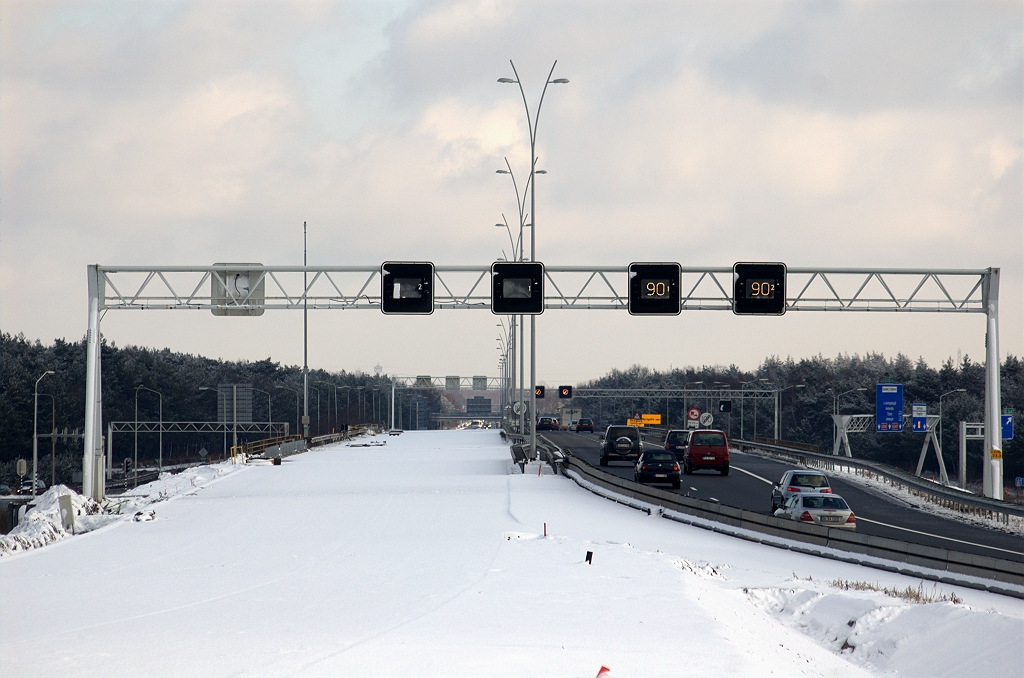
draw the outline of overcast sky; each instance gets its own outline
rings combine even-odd
[[[529,140],[517,88],[496,83],[516,65],[532,103],[551,65],[571,83],[548,89],[537,141],[543,176],[537,190],[537,258],[550,265],[619,265],[652,260],[721,267],[748,260],[827,267],[1001,268],[1001,354],[1024,354],[1024,249],[1022,7],[1020,2],[425,2],[5,2],[0,13],[0,330],[42,340],[82,338],[86,329],[86,264],[190,265],[229,261],[302,264],[302,221],[308,222],[311,265],[376,265],[388,259],[488,265],[508,249],[508,236],[493,225],[516,210],[511,181],[495,173],[506,155],[521,176],[529,171]],[[739,318],[725,312],[687,312],[676,318],[637,318],[613,311],[548,311],[538,321],[538,381],[575,383],[636,363],[657,367],[732,363],[752,369],[765,357],[904,352],[935,365],[959,352],[984,359],[984,315],[791,313],[782,318]],[[410,374],[495,374],[497,318],[486,311],[443,311],[428,317],[385,317],[375,311],[310,313],[310,364],[314,367]],[[106,314],[102,327],[107,340],[221,357],[302,362],[301,313],[280,311],[248,319],[156,312]]]

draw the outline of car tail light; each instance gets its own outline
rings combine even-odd
[[[818,491],[821,493],[832,493],[832,490],[829,488],[822,488]]]
[[[799,488],[795,487],[788,487],[787,486],[786,491],[799,493],[801,491]]]
[[[668,443],[666,443],[665,448],[666,450],[670,450],[671,448],[670,444]]]
[[[800,517],[800,521],[809,522],[813,522],[813,519],[811,515],[808,511],[804,511]]]
[[[856,524],[855,514],[851,513],[850,514],[848,518],[845,522],[848,524]]]
[[[672,471],[679,471],[679,467],[677,463],[673,463]]]
[[[648,465],[644,464],[641,466],[641,470],[647,470],[647,466]]]

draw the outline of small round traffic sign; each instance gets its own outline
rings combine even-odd
[[[699,419],[701,426],[710,426],[713,422],[713,416],[710,412],[706,412],[701,414]]]
[[[701,413],[699,409],[694,407],[688,409],[687,414],[687,418],[690,420],[697,421],[700,417]]]

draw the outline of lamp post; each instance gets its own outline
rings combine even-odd
[[[318,436],[322,433],[321,429],[320,418],[320,390],[313,386],[308,386],[308,389],[316,392],[317,399],[316,410],[316,432]]]
[[[163,431],[162,418],[162,393],[148,387],[141,385],[137,385],[136,390],[136,439],[138,426],[137,415],[138,394],[139,390],[146,390],[157,394],[159,398],[159,433],[158,470],[162,472],[162,435]],[[137,448],[136,450],[136,463],[137,461]]]
[[[138,472],[138,447],[137,442],[138,424],[137,401],[137,396],[136,399],[136,415],[135,438],[135,462],[134,466],[135,486],[137,488]],[[199,387],[198,391],[202,392],[204,391],[218,394],[218,407],[219,405],[219,390],[209,387]],[[225,429],[224,436],[224,452],[227,453],[226,433]]]
[[[939,430],[938,435],[940,454],[942,453],[942,434],[943,430],[942,421],[943,421],[942,414],[942,399],[947,396],[953,394],[966,392],[966,388],[961,388],[959,389],[955,389],[945,393],[942,393],[939,398],[939,419],[938,426]]]
[[[359,413],[359,423],[362,424],[364,415],[363,410],[363,392],[365,388],[364,386],[356,386],[357,394],[357,405]]]
[[[299,434],[302,429],[299,416],[299,398],[300,394],[297,390],[283,386],[279,385],[275,385],[274,388],[289,391],[295,394],[296,398],[296,434]]]
[[[331,422],[330,411],[331,395],[328,389],[328,405],[327,409],[328,429],[330,429],[330,420]],[[332,383],[324,381],[319,380],[314,383],[316,383],[331,388],[336,388]],[[337,421],[335,417],[335,425],[337,425]]]
[[[51,486],[55,484],[55,443],[56,439],[55,416],[55,396],[51,394],[42,393],[37,396],[49,397],[51,400],[51,432],[50,436],[51,440]]]
[[[570,81],[564,78],[551,79],[558,60],[554,61],[547,77],[534,115],[531,120],[529,107],[521,81],[515,68],[514,62],[510,61],[515,79],[499,78],[498,83],[517,84],[520,90],[527,118],[531,150],[530,178],[528,183],[531,199],[530,217],[531,221],[531,254],[530,261],[535,261],[536,210],[535,205],[536,145],[539,116],[548,84],[566,84]],[[531,458],[536,458],[536,333],[535,316],[531,316],[531,331],[530,404],[531,427],[530,444]]]
[[[271,432],[271,426],[272,422],[271,411],[271,394],[268,392],[260,389],[254,388],[251,390],[268,395],[268,436]]]
[[[36,486],[38,474],[38,441],[37,432],[38,410],[38,386],[40,381],[47,376],[55,374],[54,370],[47,370],[35,381],[34,394],[34,412],[33,435],[33,468],[31,484],[32,486],[32,497],[36,496]]]
[[[347,397],[346,412],[346,425],[350,424],[351,412],[351,404],[350,400],[351,392],[352,387],[347,385],[338,387],[346,390]]]
[[[687,422],[686,426],[688,429],[688,417],[687,398],[686,393],[690,385],[702,385],[705,383],[702,381],[695,381],[693,382],[684,382],[684,389],[683,404],[684,416],[687,416],[686,422]]]
[[[775,416],[776,428],[776,439],[781,439],[781,415],[780,411],[781,399],[781,394],[788,390],[798,388],[805,388],[806,384],[798,384],[785,387],[785,388],[776,390],[776,412]]]

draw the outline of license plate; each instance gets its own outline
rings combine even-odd
[[[843,518],[836,516],[823,516],[819,518],[819,522],[839,523]]]
[[[704,455],[703,460],[714,460],[717,458],[713,456],[705,456]]]
[[[655,474],[655,477],[658,478],[666,478],[667,476],[668,475],[663,473],[661,474]]]

